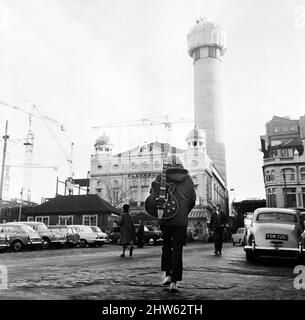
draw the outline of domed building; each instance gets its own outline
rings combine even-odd
[[[103,136],[99,137],[94,144],[95,154],[91,156],[90,185],[90,192],[98,195],[116,207],[120,207],[125,203],[129,203],[133,215],[140,214],[142,217],[145,212],[144,203],[149,194],[151,183],[157,175],[161,173],[163,160],[164,151],[168,145],[164,143],[156,141],[137,146],[130,150],[120,153],[112,155],[112,151],[113,147],[108,136],[104,132]],[[189,172],[193,179],[197,196],[196,205],[189,215],[189,229],[197,234],[198,240],[207,240],[208,235],[207,229],[211,213],[217,203],[221,204],[224,211],[227,212],[227,194],[226,183],[214,165],[207,153],[206,144],[206,135],[204,130],[194,127],[186,136],[186,149],[182,149],[172,146],[169,147],[168,156],[179,159],[182,164]],[[152,218],[147,215],[148,221]]]

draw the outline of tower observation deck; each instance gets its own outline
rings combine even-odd
[[[187,37],[189,55],[193,58],[194,72],[194,106],[195,126],[206,131],[207,147],[207,152],[221,175],[226,182],[226,167],[225,150],[223,130],[223,115],[222,102],[221,83],[222,78],[221,73],[223,57],[226,51],[226,35],[221,26],[208,21],[205,17],[196,21],[196,23],[188,34]]]

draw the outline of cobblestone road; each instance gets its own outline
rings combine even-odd
[[[237,246],[233,247],[230,243],[224,245],[223,255],[219,257],[213,255],[212,244],[194,243],[187,245],[184,249],[184,280],[180,284],[181,292],[172,295],[167,289],[161,286],[163,274],[160,270],[160,258],[161,246],[151,246],[135,250],[133,257],[119,258],[121,247],[114,245],[106,245],[100,248],[87,248],[61,249],[0,253],[0,264],[6,266],[8,270],[8,289],[0,291],[0,299],[165,299],[180,299],[184,300],[193,299],[305,299],[305,290],[295,290],[293,284],[294,277],[293,268],[299,262],[290,260],[263,259],[251,264],[246,262],[243,248]]]

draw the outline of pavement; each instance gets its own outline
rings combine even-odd
[[[121,247],[117,245],[104,245],[103,247],[41,250],[16,252],[6,252],[0,254],[0,265],[6,266],[8,271],[8,289],[0,289],[0,299],[43,299],[52,300],[95,299],[102,300],[111,299],[124,300],[129,299],[138,300],[151,299],[155,300],[224,299],[281,299],[290,300],[305,298],[305,289],[296,290],[293,284],[296,276],[293,272],[294,267],[300,263],[294,259],[271,259],[263,258],[253,263],[248,263],[245,258],[245,254],[242,247],[233,245],[225,242],[222,256],[214,256],[213,243],[188,243],[184,248],[184,264],[183,281],[179,283],[180,293],[170,293],[168,288],[162,286],[164,273],[160,271],[160,262],[161,246],[147,246],[143,248],[135,248],[133,257],[120,258]]]

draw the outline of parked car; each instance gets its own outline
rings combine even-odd
[[[91,228],[97,235],[99,240],[100,239],[104,240],[104,242],[100,242],[97,244],[101,246],[105,243],[109,243],[110,242],[108,234],[102,231],[102,229],[97,226],[91,226]]]
[[[10,246],[9,241],[9,237],[10,239],[9,235],[8,235],[4,233],[0,233],[0,252],[3,251]]]
[[[65,244],[66,242],[66,238],[62,234],[52,231],[47,227],[45,223],[40,222],[28,221],[24,221],[20,222],[16,222],[16,224],[28,225],[29,226],[33,228],[41,237],[43,241],[42,244],[42,248],[44,249],[48,249],[52,245],[57,246],[61,246]]]
[[[244,228],[238,228],[237,232],[234,234],[232,234],[232,243],[235,247],[235,244],[239,244],[243,246],[244,246],[246,239],[246,230],[248,229]]]
[[[0,233],[1,233],[9,237],[9,246],[15,251],[19,251],[26,247],[34,249],[35,248],[42,245],[42,238],[31,226],[15,223],[8,223],[0,225]]]
[[[153,226],[149,225],[144,225],[144,243],[151,245],[162,243],[163,240],[162,236],[162,232],[157,228]],[[137,224],[135,224],[136,232],[139,225]]]
[[[56,225],[54,226],[49,226],[49,229],[54,232],[61,234],[65,237],[66,241],[65,244],[69,246],[70,247],[76,246],[80,244],[80,236],[76,228],[69,225],[65,226],[61,225]]]
[[[112,243],[114,243],[119,244],[120,242],[120,228],[118,225],[117,227],[113,227],[111,230],[110,236],[109,236],[111,244]]]
[[[256,257],[262,255],[295,256],[304,259],[304,227],[301,222],[300,215],[297,210],[277,208],[260,208],[255,210],[253,217],[252,223],[247,233],[246,242],[244,249],[246,253],[246,258],[249,262]]]
[[[150,225],[144,225],[144,243],[151,245],[156,245],[154,244],[162,243],[163,239],[162,236],[162,232],[156,228]],[[112,243],[116,243],[119,244],[120,242],[120,228],[119,226],[113,228],[111,233],[110,235],[110,239]],[[137,234],[139,224],[135,224],[135,229]],[[137,243],[137,240],[134,242]]]
[[[105,243],[106,243],[106,238],[100,238],[98,234],[92,230],[91,226],[85,225],[72,225],[70,226],[76,228],[76,229],[80,236],[80,245],[81,247],[85,247],[88,245],[90,246],[101,245]]]

